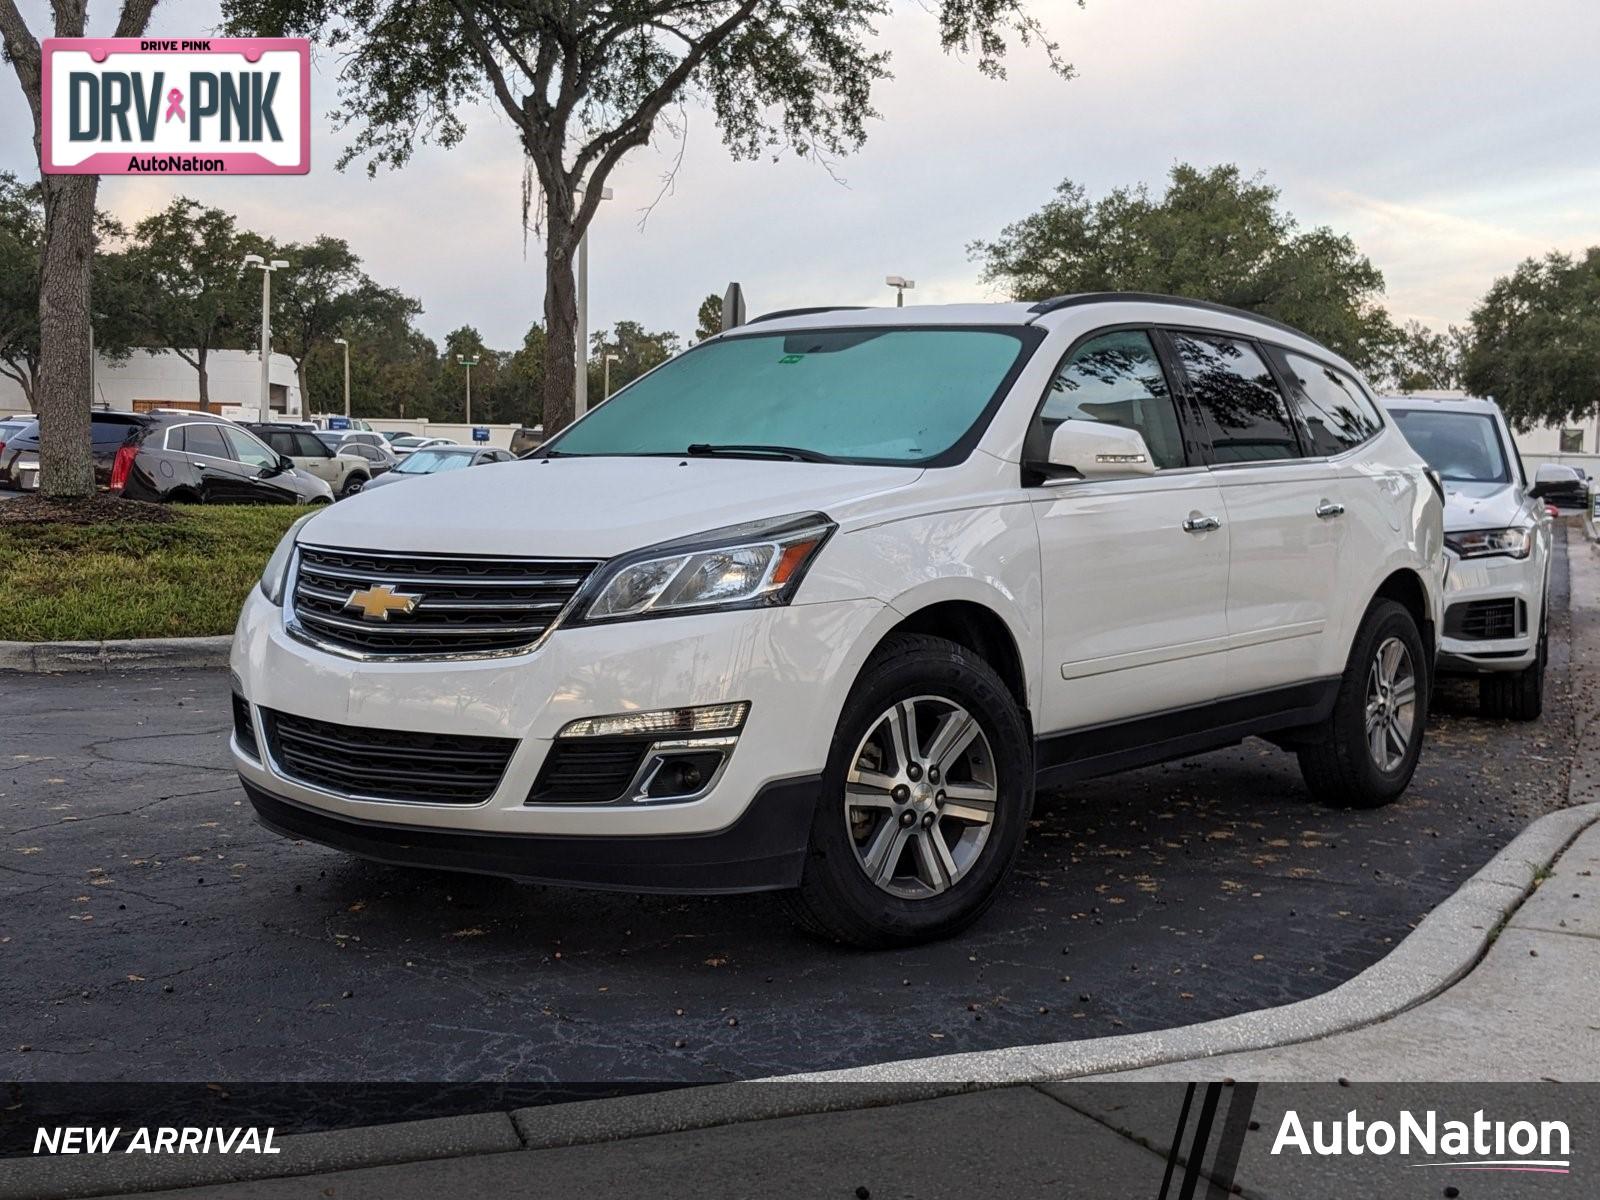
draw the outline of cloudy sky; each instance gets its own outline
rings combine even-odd
[[[1160,180],[1174,162],[1235,162],[1282,188],[1284,205],[1302,221],[1348,232],[1386,275],[1391,311],[1438,326],[1463,320],[1488,283],[1526,256],[1600,243],[1599,4],[1592,0],[1328,0],[1314,5],[1262,0],[1042,0],[1035,6],[1079,74],[1063,83],[1031,52],[1014,50],[1008,81],[991,81],[937,47],[935,20],[917,3],[900,3],[882,31],[895,63],[866,146],[831,175],[810,162],[730,162],[708,113],[691,108],[676,186],[644,219],[681,147],[665,141],[626,160],[591,234],[591,326],[626,318],[688,334],[701,297],[740,279],[753,311],[814,303],[884,303],[886,272],[916,279],[915,301],[987,299],[964,247],[1041,205],[1064,176],[1098,194],[1120,184]],[[245,224],[283,239],[345,236],[377,279],[421,298],[429,335],[472,323],[492,346],[513,347],[542,308],[539,246],[524,248],[519,213],[521,164],[511,127],[488,108],[474,116],[466,143],[449,152],[424,147],[401,175],[333,170],[342,135],[316,119],[309,177],[103,181],[102,204],[131,221],[183,192],[236,212]],[[8,67],[0,69],[0,169],[35,171],[27,112]],[[217,8],[200,0],[160,0],[151,34],[182,36],[210,32]],[[337,63],[324,54],[312,86],[314,114],[331,108]],[[100,1],[91,33],[109,33],[110,3]],[[23,0],[34,29],[43,29],[43,0]]]

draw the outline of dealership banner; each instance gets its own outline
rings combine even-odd
[[[310,42],[295,38],[53,38],[43,41],[43,127],[42,168],[45,173],[186,175],[303,174],[309,171]]]
[[[1596,1195],[1594,1148],[1600,1135],[1600,1086],[1555,1084],[1275,1083],[1215,1082],[1079,1082],[965,1090],[958,1086],[764,1082],[701,1090],[648,1084],[452,1083],[0,1084],[0,1200],[120,1194],[127,1190],[206,1186],[207,1200],[243,1200],[264,1195],[605,1195],[615,1200],[811,1197],[1096,1200],[1502,1200],[1585,1200]],[[286,1184],[283,1191],[254,1190],[273,1177]],[[361,1128],[361,1137],[323,1136]]]

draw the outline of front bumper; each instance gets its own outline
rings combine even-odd
[[[1460,559],[1452,555],[1444,592],[1444,618],[1441,628],[1438,669],[1442,673],[1474,674],[1522,670],[1534,662],[1543,614],[1545,588],[1543,555],[1535,554],[1521,561],[1507,558]],[[1479,622],[1467,619],[1474,606],[1504,606],[1512,624],[1508,636],[1464,636],[1469,629],[1478,630]]]
[[[483,835],[490,840],[468,847],[465,858],[481,858],[492,873],[630,887],[648,886],[649,848],[618,857],[614,844],[733,835],[770,786],[817,777],[826,761],[834,727],[877,624],[895,620],[893,611],[874,601],[848,601],[560,629],[530,654],[474,662],[361,662],[330,654],[293,639],[284,629],[282,612],[253,590],[241,614],[231,660],[257,745],[252,754],[232,740],[237,773],[270,824],[316,840],[352,842],[353,852],[414,862],[411,852],[383,854],[381,829],[412,829],[422,841],[436,835]],[[706,792],[688,801],[569,803],[554,795],[530,804],[530,795],[560,728],[580,717],[748,700],[750,712],[722,771]],[[362,729],[515,739],[515,747],[492,795],[479,803],[441,803],[371,799],[310,784],[283,771],[270,754],[263,708]],[[758,885],[738,876],[721,891],[788,885],[773,860],[793,852],[780,840],[754,856],[781,881]],[[633,863],[640,875],[631,882],[606,883],[584,863]],[[538,869],[509,870],[505,851],[486,852],[490,844],[525,848]]]
[[[313,841],[360,857],[396,865],[487,874],[534,882],[626,891],[713,894],[793,888],[799,884],[820,780],[815,775],[764,785],[734,825],[716,833],[670,837],[591,837],[463,831],[341,816],[282,797],[246,782],[245,789],[263,826],[286,836]]]

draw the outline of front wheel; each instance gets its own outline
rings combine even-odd
[[[1032,748],[1027,724],[1011,691],[990,666],[961,645],[924,635],[895,635],[874,653],[847,701],[832,743],[801,884],[790,903],[799,923],[824,936],[863,947],[905,946],[950,935],[977,919],[993,902],[1022,845],[1033,796]]]
[[[1314,740],[1301,744],[1298,753],[1303,778],[1313,796],[1326,804],[1352,808],[1376,808],[1395,800],[1406,790],[1420,757],[1431,685],[1430,665],[1415,619],[1405,607],[1390,600],[1378,600],[1369,608],[1355,639],[1330,717]]]

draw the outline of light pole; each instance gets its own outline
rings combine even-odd
[[[577,255],[577,318],[578,322],[576,356],[576,375],[574,417],[581,417],[587,410],[588,319],[587,315],[588,232],[587,226],[580,238]],[[612,199],[612,188],[604,187],[601,191],[601,201]],[[581,194],[584,189],[580,184],[575,190]]]
[[[603,355],[603,372],[604,376],[603,387],[603,400],[609,398],[610,392],[610,365],[612,362],[619,361],[619,356],[615,354],[607,354]]]
[[[897,293],[896,307],[903,307],[904,292],[915,287],[915,282],[898,275],[888,275],[885,281],[887,285],[896,289]]]
[[[289,261],[273,259],[269,262],[260,255],[250,254],[245,257],[242,269],[252,267],[262,271],[262,308],[260,350],[260,379],[258,405],[258,419],[263,423],[271,421],[270,402],[270,382],[269,378],[271,329],[270,324],[270,282],[273,272],[290,266]]]
[[[472,423],[471,412],[471,368],[480,362],[480,355],[474,355],[469,357],[457,354],[457,361],[465,366],[466,372],[465,422],[469,427]]]
[[[345,337],[333,338],[334,343],[343,347],[343,384],[344,414],[347,419],[351,414],[349,343]]]

